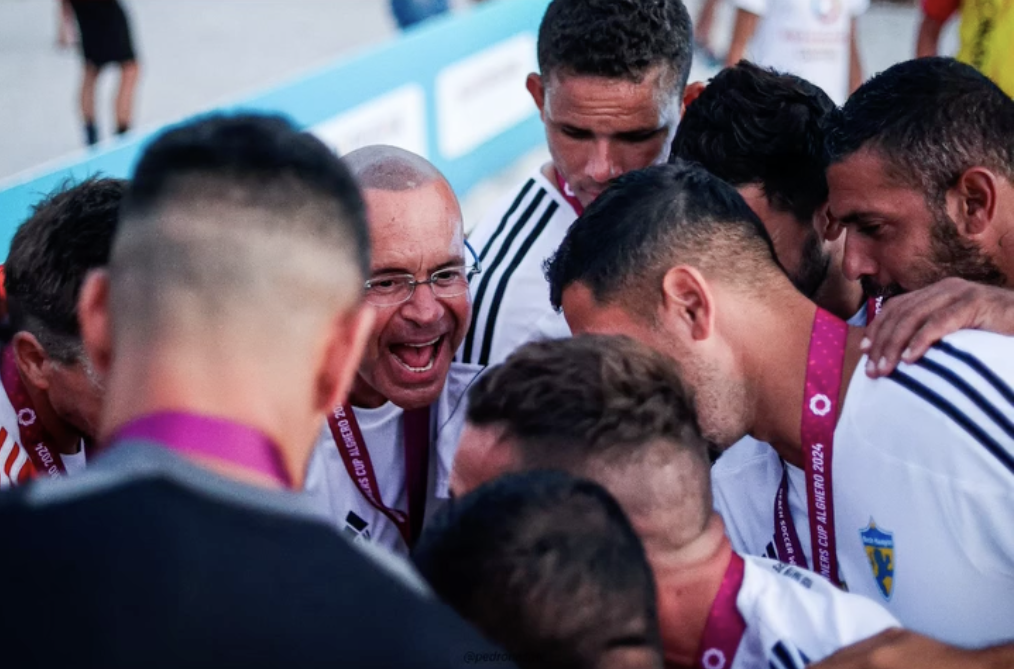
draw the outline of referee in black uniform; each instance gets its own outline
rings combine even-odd
[[[116,112],[117,134],[123,134],[130,128],[134,95],[139,74],[139,70],[128,20],[119,0],[62,0],[71,6],[79,26],[80,40],[84,61],[84,73],[81,90],[81,111],[85,127],[86,141],[90,146],[98,142],[98,135],[95,120],[95,94],[97,79],[102,68],[109,63],[118,63],[121,70],[121,78],[116,100]]]

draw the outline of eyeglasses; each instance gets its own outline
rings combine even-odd
[[[426,284],[430,286],[435,298],[442,299],[458,297],[468,292],[470,279],[482,272],[480,259],[470,244],[465,240],[465,245],[473,259],[473,265],[452,266],[435,271],[427,280],[418,281],[412,274],[386,274],[371,278],[364,283],[366,301],[374,306],[387,307],[401,304],[411,299],[417,286]]]

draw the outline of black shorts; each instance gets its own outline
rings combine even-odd
[[[80,41],[85,62],[100,67],[108,63],[121,63],[136,60],[130,30],[126,15],[118,0],[70,0],[78,23],[80,34]]]

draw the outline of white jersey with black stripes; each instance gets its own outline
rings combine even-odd
[[[553,310],[549,298],[549,287],[544,275],[544,263],[558,248],[577,215],[553,184],[538,169],[528,180],[491,210],[468,238],[480,257],[484,272],[472,281],[473,316],[470,329],[457,355],[458,361],[486,366],[500,363],[513,351],[529,341],[570,336],[570,331],[562,315]]]
[[[961,331],[936,344],[918,363],[901,365],[890,377],[872,381],[863,371],[867,359],[861,360],[851,380],[836,432],[832,463],[835,532],[840,569],[849,590],[879,600],[907,627],[956,645],[975,647],[1014,640],[1014,338],[976,331]]]
[[[736,599],[736,607],[747,626],[734,658],[726,658],[714,649],[708,651],[703,663],[705,667],[732,669],[750,669],[767,666],[773,669],[800,669],[813,662],[817,662],[841,649],[899,624],[880,604],[863,597],[840,591],[822,577],[812,572],[763,558],[744,556],[744,578]]]

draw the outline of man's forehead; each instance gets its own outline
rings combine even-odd
[[[547,111],[551,118],[595,113],[601,111],[622,113],[624,117],[654,117],[651,122],[656,122],[659,116],[668,116],[674,109],[678,109],[679,99],[675,78],[669,66],[659,65],[648,70],[640,80],[621,77],[612,77],[554,72],[544,79]]]
[[[589,286],[580,281],[567,287],[563,292],[561,301],[565,317],[572,330],[578,333],[593,334],[618,334],[627,332],[634,321],[622,305],[615,301],[600,301]]]
[[[886,213],[907,210],[914,206],[925,206],[925,195],[909,180],[903,179],[885,157],[870,149],[863,149],[831,165],[827,170],[830,215],[847,223],[850,218],[872,213]]]

